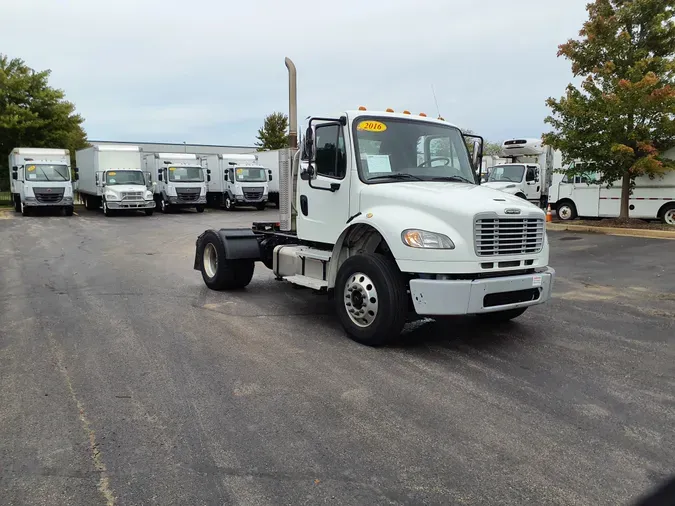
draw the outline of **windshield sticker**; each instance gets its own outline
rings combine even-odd
[[[369,173],[390,173],[392,172],[389,155],[366,155],[367,169]]]
[[[116,174],[116,172],[108,172],[108,175],[111,176],[115,176]]]
[[[36,166],[34,165],[30,165],[32,166],[28,166],[27,169],[28,172],[32,172],[36,170]]]
[[[367,120],[362,122],[358,124],[357,129],[358,130],[366,131],[371,132],[383,132],[388,128],[385,124],[378,121]]]
[[[181,176],[179,175],[175,175],[175,179],[178,180],[182,179],[181,178]]]
[[[236,175],[241,175],[243,174],[243,170],[242,168],[238,168],[236,172],[238,174]]]
[[[37,175],[35,174],[29,174],[28,177],[30,179],[36,179],[37,177]]]
[[[175,171],[176,169],[176,167],[170,167],[169,170],[171,171]]]

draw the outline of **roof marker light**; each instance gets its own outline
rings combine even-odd
[[[395,111],[391,108],[387,108],[386,111],[387,112],[392,113]]]
[[[410,115],[411,114],[410,111],[404,110],[403,113],[404,114]]]
[[[427,117],[426,113],[421,112],[420,114],[419,112],[419,116],[423,117]]]
[[[363,111],[364,111],[367,109],[363,106],[359,106],[358,110]]]

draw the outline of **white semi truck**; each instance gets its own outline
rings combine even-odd
[[[15,210],[25,216],[29,214],[32,209],[40,207],[55,207],[63,209],[66,216],[72,216],[74,208],[70,153],[68,149],[57,149],[21,147],[13,149],[9,155],[10,181],[10,189]]]
[[[208,170],[211,177],[207,184],[207,200],[211,206],[224,207],[228,210],[232,210],[238,206],[253,206],[260,210],[264,209],[268,200],[268,183],[270,175],[267,169],[259,164],[256,154],[220,154],[216,155],[207,155],[204,160],[204,167]]]
[[[106,216],[112,216],[118,211],[138,210],[143,211],[149,216],[153,214],[156,205],[153,197],[153,193],[150,189],[155,183],[150,183],[149,174],[144,173],[142,169],[141,152],[139,146],[119,145],[100,145],[76,151],[76,161],[79,178],[77,189],[88,210],[102,209]]]
[[[268,186],[268,201],[279,207],[279,169],[282,157],[283,157],[282,152],[288,151],[285,149],[262,151],[257,153],[258,160],[258,164],[268,169],[268,176],[269,181]]]
[[[162,213],[168,213],[171,209],[184,208],[195,208],[198,213],[203,212],[206,204],[207,189],[206,184],[207,175],[202,165],[202,158],[196,154],[186,153],[149,153],[143,155],[143,170],[151,175],[151,180],[156,183],[154,187],[154,199]]]
[[[408,113],[369,111],[362,108],[329,117],[310,117],[302,148],[285,150],[280,168],[280,214],[278,222],[254,223],[251,229],[207,229],[197,238],[193,268],[200,271],[205,285],[214,290],[242,289],[251,282],[256,261],[264,264],[280,280],[332,294],[338,317],[347,334],[356,341],[371,346],[384,344],[398,334],[409,316],[416,317],[472,314],[493,321],[506,321],[521,315],[528,307],[546,302],[550,298],[555,272],[549,265],[549,250],[543,210],[518,197],[475,183],[482,151],[482,138],[474,139],[472,160],[465,144],[465,137],[457,127],[442,120]],[[294,64],[287,58],[290,86],[290,145],[297,139],[296,73]]]
[[[484,186],[497,189],[529,201],[543,208],[547,208],[549,191],[553,179],[555,170],[562,168],[562,152],[544,144],[540,139],[515,138],[502,142],[502,157],[509,159],[508,163],[502,163],[495,165],[489,169],[489,175]]]

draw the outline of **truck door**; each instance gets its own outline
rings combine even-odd
[[[526,165],[525,182],[525,193],[528,201],[537,203],[540,201],[541,193],[542,175],[538,173],[538,169],[537,166],[531,165]]]
[[[577,210],[577,214],[581,217],[599,217],[600,186],[594,183],[594,179],[585,175],[576,175],[574,178],[572,199],[576,206]]]
[[[344,228],[349,217],[350,188],[349,183],[349,158],[342,124],[332,122],[317,125],[315,132],[314,144],[316,151],[314,166],[315,175],[309,179],[299,178],[297,184],[298,197],[297,202],[297,229],[299,238],[333,245]],[[301,170],[307,169],[305,163]]]

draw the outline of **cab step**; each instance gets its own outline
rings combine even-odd
[[[283,279],[294,284],[305,287],[320,291],[326,291],[328,286],[327,281],[306,276],[302,275],[283,276]]]
[[[308,249],[304,249],[297,252],[297,256],[304,258],[319,260],[323,262],[329,262],[332,255],[332,251],[310,248]]]

